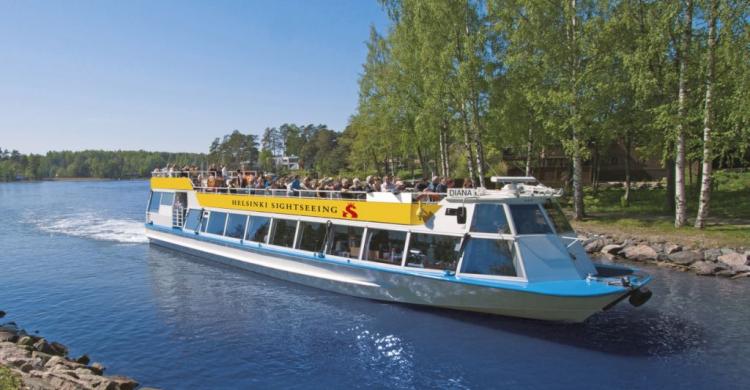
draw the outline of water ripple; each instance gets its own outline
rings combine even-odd
[[[103,217],[93,212],[81,212],[56,216],[49,216],[42,218],[34,216],[27,217],[27,222],[31,223],[41,230],[45,232],[104,241],[110,241],[131,244],[139,244],[149,242],[144,231],[143,223],[135,220]]]

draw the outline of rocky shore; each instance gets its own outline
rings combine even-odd
[[[90,364],[88,355],[83,355],[77,358],[68,357],[68,348],[63,344],[56,342],[51,342],[44,338],[37,335],[31,334],[20,328],[13,322],[0,323],[0,370],[4,366],[11,377],[12,381],[20,385],[18,389],[41,390],[87,390],[91,389],[122,390],[129,390],[136,389],[139,384],[133,379],[122,376],[107,376],[103,374],[105,367],[99,363]],[[6,314],[0,310],[0,319]]]
[[[630,261],[650,263],[660,266],[691,272],[701,276],[715,276],[735,279],[750,278],[750,251],[743,248],[688,248],[671,242],[652,242],[646,239],[633,237],[618,237],[607,235],[579,232],[579,238],[587,252],[593,255],[599,255],[614,261],[626,259]]]

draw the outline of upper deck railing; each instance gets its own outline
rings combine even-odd
[[[242,177],[233,172],[228,172],[227,178],[208,171],[153,171],[151,177],[174,178],[189,178],[195,191],[206,193],[219,193],[258,196],[287,197],[314,199],[334,199],[410,203],[414,202],[435,203],[446,197],[448,193],[441,193],[426,191],[420,192],[408,187],[402,190],[384,191],[353,191],[348,189],[334,190],[303,188],[299,189],[285,188],[271,188],[273,186],[241,185]],[[257,178],[256,171],[244,171],[251,174]]]

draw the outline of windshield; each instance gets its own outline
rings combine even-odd
[[[516,234],[520,235],[531,234],[552,234],[552,229],[548,224],[538,204],[514,204],[509,205],[512,217],[516,230]]]
[[[570,224],[561,207],[557,201],[552,199],[548,199],[543,205],[554,227],[558,234],[574,233],[574,230]]]

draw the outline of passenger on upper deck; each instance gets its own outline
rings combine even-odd
[[[381,192],[391,192],[395,189],[395,185],[393,184],[392,179],[390,175],[386,175],[385,177],[384,175],[383,183],[380,188]]]
[[[448,188],[446,184],[446,182],[444,178],[441,180],[439,176],[434,176],[432,179],[431,183],[430,183],[425,191],[437,193],[446,193]]]

